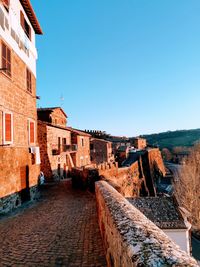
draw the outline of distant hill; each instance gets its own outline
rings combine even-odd
[[[156,134],[144,135],[141,136],[145,138],[146,138],[149,144],[151,145],[155,145],[159,146],[160,149],[165,148],[167,148],[171,150],[174,147],[180,146],[185,147],[190,147],[194,145],[196,143],[194,142],[200,141],[200,129],[193,129],[191,130],[181,130],[164,132]]]

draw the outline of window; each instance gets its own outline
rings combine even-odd
[[[61,147],[61,139],[62,138],[58,137],[58,149],[60,153]]]
[[[31,29],[29,25],[24,17],[24,15],[22,11],[20,13],[20,22],[22,27],[25,32],[25,33],[30,40],[31,40]]]
[[[81,138],[81,144],[83,148],[84,145],[84,138]]]
[[[94,144],[90,144],[90,150],[94,150]]]
[[[26,70],[26,76],[27,88],[27,92],[28,90],[31,94],[32,92],[32,77],[31,73],[27,68]]]
[[[29,119],[28,123],[29,121],[29,144],[34,144],[35,142],[35,122],[33,120]]]
[[[13,142],[13,114],[9,112],[5,112],[4,114],[3,112],[3,143],[6,144],[12,144]]]
[[[2,71],[7,74],[7,75],[11,77],[11,51],[3,42],[2,45]]]
[[[62,142],[63,150],[65,153],[67,148],[66,146],[66,142],[67,144],[66,139],[67,138],[62,138]]]

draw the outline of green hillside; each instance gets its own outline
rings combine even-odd
[[[145,138],[146,138],[149,144],[152,145],[157,145],[161,149],[165,147],[166,148],[172,149],[174,147],[180,146],[185,147],[189,147],[194,145],[194,143],[200,141],[200,129],[194,129],[192,130],[181,130],[164,132],[156,134],[144,135],[141,136]]]

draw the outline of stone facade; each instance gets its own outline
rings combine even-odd
[[[36,197],[37,189],[38,176],[40,172],[40,162],[37,138],[37,123],[36,100],[36,66],[37,52],[35,46],[35,33],[42,34],[41,29],[29,1],[28,5],[23,1],[15,0],[17,1],[8,1],[0,2],[1,21],[0,22],[0,118],[0,212],[6,212],[18,206],[25,201],[32,200]],[[28,33],[24,29],[22,23],[22,19],[27,23]],[[19,29],[17,34],[14,30],[14,27]],[[5,8],[5,2],[7,2],[7,11]],[[27,34],[31,34],[31,38],[29,38]],[[25,43],[29,45],[25,49]],[[20,33],[20,38],[16,35]]]
[[[170,238],[166,236],[162,230],[149,220],[137,209],[132,205],[119,193],[111,186],[107,183],[102,181],[96,183],[96,193],[98,216],[100,229],[106,253],[107,265],[109,267],[115,267],[124,266],[128,267],[143,266],[147,267],[158,266],[197,267],[198,265],[196,261],[185,252],[180,249]]]
[[[145,149],[147,147],[147,143],[146,139],[138,137],[137,137],[133,139],[133,144],[136,149]]]
[[[46,179],[51,179],[52,177],[56,178],[61,177],[66,177],[68,172],[74,165],[72,159],[71,154],[76,153],[76,150],[73,151],[73,147],[71,145],[71,132],[68,128],[54,125],[46,122],[38,121],[38,140],[40,148],[41,162],[41,171],[43,172]]]
[[[79,168],[82,167],[86,166],[91,164],[90,153],[90,135],[81,131],[73,129],[71,129],[72,140],[72,144],[76,145],[77,149],[77,150],[76,154],[72,155],[72,158],[75,166]]]
[[[112,153],[112,143],[108,141],[106,141],[102,139],[92,138],[90,142],[90,146],[91,162],[98,165],[99,164],[106,162],[108,162],[109,163],[114,161],[114,156]]]
[[[67,123],[67,116],[63,110],[62,108],[58,107],[52,107],[48,108],[38,108],[37,110],[38,120],[43,121],[50,123],[54,125],[65,127],[66,127]]]
[[[38,146],[36,135],[36,133],[34,143],[30,144],[29,135],[29,120],[33,121],[35,126],[34,132],[37,133],[36,97],[36,79],[32,73],[32,93],[29,93],[26,88],[26,66],[23,62],[12,49],[11,57],[12,61],[12,77],[10,78],[2,72],[0,72],[0,125],[3,126],[3,117],[6,112],[12,114],[13,139],[11,144],[4,144],[4,129],[0,127],[0,198],[8,197],[9,201],[7,202],[3,201],[4,204],[7,203],[7,205],[3,205],[2,209],[6,211],[11,207],[15,207],[15,203],[21,203],[21,199],[23,202],[23,196],[18,202],[13,198],[9,196],[12,195],[23,190],[27,190],[31,187],[37,185],[38,177],[40,170],[40,166],[33,161],[33,154],[29,153],[29,147]]]

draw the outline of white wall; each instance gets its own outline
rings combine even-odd
[[[185,251],[189,254],[190,254],[190,244],[189,231],[186,229],[164,229],[164,230],[162,229],[166,235],[170,237],[175,243],[179,245],[181,249]]]
[[[0,7],[8,20],[9,26],[9,30],[5,29],[4,31],[0,25],[0,36],[14,51],[25,63],[33,73],[36,77],[36,69],[37,51],[35,45],[35,33],[27,16],[19,0],[10,0],[10,6],[9,13],[6,11],[2,4],[3,3],[0,3]],[[24,32],[20,24],[20,10],[22,10],[25,18],[29,24],[31,28],[31,42],[28,38]],[[13,29],[19,37],[22,42],[25,43],[29,50],[29,56],[21,49],[20,48],[16,41],[15,41],[11,35],[11,26]]]

